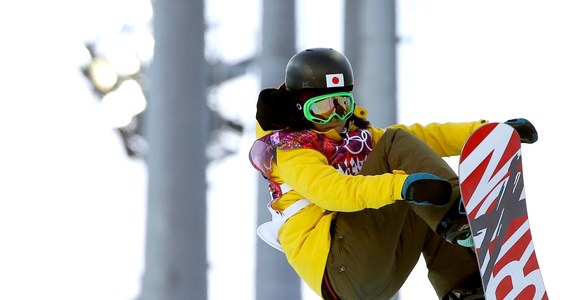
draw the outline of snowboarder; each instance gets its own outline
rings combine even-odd
[[[285,69],[285,82],[278,87],[265,89],[260,92],[257,104],[257,139],[249,152],[252,165],[267,179],[271,197],[268,207],[274,218],[258,228],[258,235],[270,245],[285,253],[289,263],[301,278],[323,299],[389,299],[397,293],[423,253],[428,271],[428,277],[439,299],[484,299],[476,258],[471,248],[472,240],[466,217],[460,210],[460,197],[457,175],[441,157],[458,155],[470,134],[488,121],[418,125],[394,125],[385,129],[372,127],[366,119],[366,110],[356,105],[351,92],[354,84],[352,68],[349,61],[342,53],[330,48],[314,48],[299,52],[290,59]],[[524,129],[518,120],[510,122]]]

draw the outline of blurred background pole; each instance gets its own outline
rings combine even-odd
[[[355,80],[355,88],[353,92],[357,103],[368,110],[367,119],[376,127],[383,127],[397,123],[397,54],[396,7],[396,0],[353,0],[345,4],[345,54],[351,62],[353,68]],[[400,298],[397,293],[392,299],[396,300]]]
[[[271,0],[264,0],[262,16],[262,47],[259,58],[261,73],[261,89],[275,87],[284,82],[284,72],[287,62],[296,51],[295,46],[296,42],[295,25],[295,1]],[[280,300],[301,299],[301,288],[300,279],[288,263],[284,254],[272,248],[257,238],[256,275],[256,299],[263,300],[267,299]],[[266,181],[259,175],[258,184],[258,210],[257,225],[272,219],[267,208],[267,204],[270,199]]]
[[[150,95],[146,129],[149,144],[148,161],[148,204],[145,269],[142,291],[142,300],[170,300],[207,299],[206,211],[205,150],[207,139],[207,115],[205,88],[206,84],[204,50],[204,5],[202,1],[171,0],[154,0],[154,29],[155,47],[154,58],[150,72]]]
[[[354,93],[356,102],[369,110],[368,118],[375,127],[383,127],[397,123],[397,60],[396,5],[394,0],[355,0],[345,4],[345,53],[351,62],[355,73],[355,88]]]

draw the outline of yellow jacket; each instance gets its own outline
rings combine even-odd
[[[279,231],[279,241],[290,264],[301,278],[319,295],[321,295],[321,283],[331,242],[329,232],[331,222],[339,211],[344,212],[358,211],[367,208],[379,208],[402,199],[401,190],[404,182],[408,175],[403,172],[397,172],[371,176],[355,175],[357,176],[345,175],[329,165],[325,156],[314,149],[299,148],[290,150],[277,150],[276,160],[272,163],[271,179],[279,183],[285,183],[293,189],[273,203],[272,208],[280,211],[284,210],[299,199],[309,199],[311,203],[286,221]],[[459,155],[468,136],[487,121],[439,124],[434,122],[426,126],[415,124],[410,126],[394,125],[387,128],[401,128],[410,132],[421,139],[442,157]],[[370,128],[375,145],[385,132],[380,128]],[[335,130],[321,133],[334,140],[343,139]],[[262,130],[258,123],[257,130],[257,139],[271,132]],[[365,116],[367,111],[357,106],[355,113]],[[351,125],[349,131],[358,129]]]

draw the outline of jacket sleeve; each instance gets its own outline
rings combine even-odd
[[[289,185],[298,193],[320,207],[332,211],[357,211],[367,208],[378,208],[402,199],[401,194],[402,187],[407,175],[403,172],[397,172],[371,176],[355,175],[346,175],[329,166],[323,154],[311,149],[295,149],[291,150],[277,150],[277,163],[274,167],[273,175],[278,177]]]
[[[427,125],[414,124],[409,126],[403,125],[394,125],[387,128],[400,128],[408,131],[422,140],[436,152],[443,157],[455,156],[460,154],[464,144],[471,134],[482,125],[489,122],[485,120],[475,121],[477,122],[445,123],[431,123]]]

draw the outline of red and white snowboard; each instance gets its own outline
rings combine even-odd
[[[468,216],[473,237],[486,299],[495,299],[544,300],[548,298],[540,270],[532,239],[526,204],[526,199],[524,186],[520,138],[518,134],[511,126],[501,123],[491,123],[483,126],[473,133],[464,146],[460,158],[459,175],[462,199]]]

